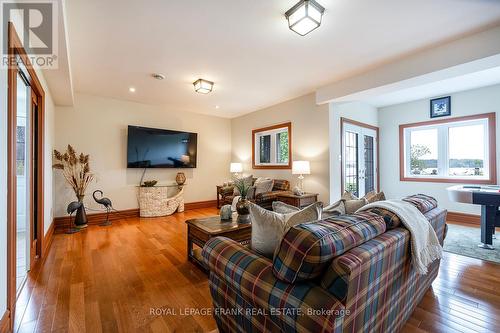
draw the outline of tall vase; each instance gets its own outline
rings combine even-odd
[[[87,227],[88,225],[88,221],[87,216],[84,205],[83,206],[83,200],[84,196],[77,196],[78,200],[78,202],[81,202],[82,204],[77,210],[75,217],[75,224],[76,228],[82,229]]]

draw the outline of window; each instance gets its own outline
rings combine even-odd
[[[25,174],[25,134],[26,127],[22,126],[17,126],[16,131],[16,174],[19,176],[24,176]]]
[[[412,181],[449,182],[465,182],[483,184],[496,184],[495,119],[495,113],[487,114],[404,125],[400,125],[400,144],[401,180]]]
[[[260,168],[274,168],[278,169],[291,167],[291,146],[290,142],[291,132],[291,124],[288,123],[260,129],[253,131],[253,167],[257,169]]]

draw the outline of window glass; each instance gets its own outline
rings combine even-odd
[[[276,157],[277,163],[279,163],[288,164],[289,160],[289,147],[288,132],[281,132],[276,134],[277,148],[277,159]]]
[[[484,133],[485,129],[483,124],[476,125],[470,125],[451,127],[449,129],[449,161],[448,176],[454,176],[468,177],[475,176],[485,176],[485,150]]]
[[[271,161],[271,136],[269,135],[264,135],[260,137],[260,163],[270,163]]]
[[[358,135],[359,134],[347,131],[345,133],[345,151],[344,180],[344,184],[345,190],[350,192],[357,196],[359,195],[358,172]]]
[[[422,130],[412,130],[410,137],[410,175],[419,175],[432,176],[438,174],[438,129],[424,129]]]

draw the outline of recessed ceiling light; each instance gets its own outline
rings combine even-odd
[[[320,4],[313,0],[301,0],[293,7],[284,14],[288,21],[289,28],[293,31],[302,36],[306,35],[317,28],[321,25],[322,17],[325,10]]]
[[[159,73],[155,73],[151,75],[154,76],[152,77],[158,80],[163,80],[167,77],[163,74]]]
[[[220,107],[221,106],[217,105],[216,104],[215,109],[219,109]]]
[[[129,92],[134,93],[136,92],[136,88],[134,87],[130,87],[129,90]]]
[[[214,84],[215,83],[207,80],[205,80],[200,78],[194,82],[193,83],[194,87],[196,92],[204,94],[207,94],[211,92],[213,88]]]

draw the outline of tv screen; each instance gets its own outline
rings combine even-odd
[[[127,168],[195,168],[197,160],[197,134],[193,133],[159,129],[147,128],[135,126],[128,126]]]

